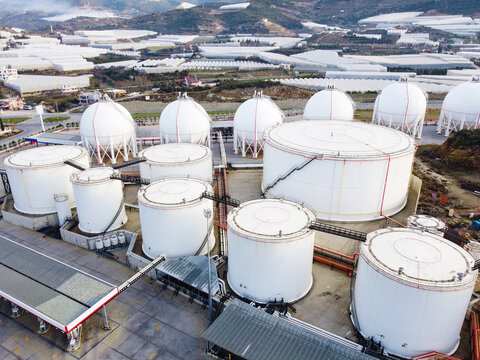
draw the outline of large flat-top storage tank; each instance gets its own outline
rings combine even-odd
[[[228,227],[228,282],[233,291],[240,296],[259,303],[265,303],[273,301],[282,301],[290,303],[299,300],[307,294],[312,285],[312,262],[315,232],[308,227],[315,218],[314,213],[298,204],[290,201],[271,199],[263,199],[245,202],[230,212],[227,219]]]
[[[477,277],[478,270],[471,270],[474,263],[473,257],[461,247],[437,235],[405,228],[381,229],[368,234],[367,239],[361,246],[354,287],[352,307],[357,329],[366,338],[373,338],[376,342],[380,342],[389,353],[407,358],[433,351],[451,355],[458,347],[460,333],[467,309]]]
[[[97,234],[116,229],[124,225],[127,221],[123,196],[123,185],[122,181],[111,179],[112,174],[118,174],[119,172],[109,167],[97,167],[84,170],[73,174],[70,179],[72,183],[75,197],[80,230],[86,233],[90,233]]]
[[[146,158],[146,161],[140,163],[140,174],[142,178],[148,179],[152,182],[167,177],[195,178],[211,183],[213,179],[213,168],[212,153],[210,148],[199,144],[185,143],[169,143],[150,147],[141,151],[139,155]]]
[[[87,150],[84,148],[76,146],[58,145],[59,146],[45,146],[28,149],[11,155],[4,160],[4,163],[11,187],[15,209],[21,212],[29,214],[46,214],[56,212],[56,206],[54,198],[54,194],[67,194],[70,204],[70,208],[75,206],[72,186],[69,180],[71,174],[78,170],[63,162],[67,160],[73,161],[79,165],[86,168],[89,167],[89,156]]]
[[[173,258],[206,253],[207,219],[204,215],[204,210],[208,209],[213,213],[213,201],[202,197],[204,191],[213,192],[212,186],[208,183],[200,180],[180,178],[165,178],[140,189],[138,193],[138,198],[143,242],[142,247],[144,253],[151,258],[155,258],[165,252],[169,258]],[[215,243],[211,218],[208,225],[209,240],[212,250]]]
[[[401,210],[406,203],[412,164],[416,147],[414,140],[404,133],[390,128],[357,122],[305,120],[281,124],[267,130],[265,135],[264,166],[262,189],[267,197],[284,198],[307,204],[316,214],[318,218],[336,221],[367,221],[394,214]]]

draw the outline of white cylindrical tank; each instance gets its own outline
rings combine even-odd
[[[421,138],[426,110],[428,95],[419,87],[405,78],[401,78],[400,81],[391,84],[385,87],[376,98],[372,120],[374,124],[390,127],[404,132],[415,138]]]
[[[310,223],[316,218],[310,210],[296,203],[284,200],[262,199],[243,203],[229,213],[227,221],[228,225],[228,282],[233,291],[240,296],[259,303],[266,303],[272,301],[294,302],[305,296],[312,286],[312,262],[314,242],[314,231],[309,228]]]
[[[167,177],[195,178],[211,183],[213,179],[213,168],[212,153],[210,148],[199,144],[183,143],[170,143],[150,147],[140,152],[139,156],[146,158],[146,161],[140,163],[140,177],[148,179],[152,182]]]
[[[170,259],[180,257],[206,253],[207,219],[204,214],[204,210],[209,209],[213,214],[213,201],[202,197],[203,192],[213,192],[212,186],[208,183],[200,180],[180,178],[165,178],[140,189],[138,193],[138,198],[143,242],[142,247],[144,254],[153,259],[165,252]],[[211,249],[213,249],[215,241],[211,219],[208,224]]]
[[[284,198],[307,204],[316,214],[318,218],[335,221],[367,221],[397,213],[405,206],[415,148],[414,140],[404,133],[389,128],[358,122],[322,121],[305,120],[281,124],[268,130],[265,136],[264,165],[262,189],[267,197]]]
[[[72,175],[70,179],[73,185],[79,223],[79,229],[83,232],[93,234],[102,233],[107,231],[116,229],[124,225],[127,221],[123,196],[123,185],[122,181],[111,179],[111,175],[119,172],[109,167],[95,167],[78,172]]]
[[[180,143],[180,142],[204,144],[209,146],[210,140],[210,136],[211,120],[208,114],[203,107],[183,93],[177,100],[170,103],[164,109],[161,114],[159,122],[160,138],[162,143]]]
[[[337,89],[333,85],[329,85],[327,89],[318,92],[311,97],[306,104],[303,117],[307,120],[332,120],[351,121],[354,119],[355,103],[353,99],[345,93]]]
[[[128,110],[119,104],[114,102],[107,97],[94,104],[90,105],[82,115],[80,123],[80,132],[84,145],[99,163],[103,163],[106,157],[113,163],[116,163],[117,158],[120,156],[127,161],[130,153],[135,157],[137,152],[136,135],[136,124]]]
[[[66,223],[66,221],[72,218],[71,206],[69,201],[68,194],[64,193],[59,193],[61,194],[55,194],[54,197],[57,212],[59,221],[59,225],[62,226]]]
[[[453,243],[437,235],[405,228],[381,229],[368,234],[367,239],[361,246],[353,293],[352,312],[355,325],[364,338],[372,338],[381,344],[391,354],[407,358],[433,351],[449,355],[455,352],[459,343],[461,329],[477,277],[478,270],[471,271],[475,260],[465,250]]]
[[[416,214],[408,217],[407,220],[407,226],[410,228],[427,231],[437,233],[441,233],[446,229],[446,224],[441,220],[435,217],[427,215]]]
[[[58,146],[43,146],[24,150],[9,156],[4,161],[13,196],[15,209],[21,212],[29,214],[46,214],[56,212],[56,207],[54,195],[60,193],[66,193],[69,199],[70,208],[75,206],[72,186],[69,180],[71,174],[79,170],[63,162],[66,160],[70,160],[85,168],[89,168],[89,157],[86,149],[78,146],[56,145]]]
[[[451,89],[444,99],[437,127],[437,132],[446,134],[444,136],[449,136],[450,132],[465,129],[471,130],[480,128],[480,82],[478,77],[473,77],[471,81],[460,84]]]
[[[263,135],[266,129],[278,124],[282,123],[284,119],[284,115],[282,111],[269,97],[265,96],[261,93],[255,93],[252,99],[246,101],[239,106],[234,117],[234,150],[237,154],[239,149],[245,158],[247,152],[251,152],[255,159],[263,148]]]

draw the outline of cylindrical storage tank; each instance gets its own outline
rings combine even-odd
[[[60,193],[62,194],[55,194],[54,197],[57,212],[59,221],[59,225],[62,226],[66,223],[66,221],[72,218],[72,213],[68,196],[68,194],[64,193]]]
[[[243,157],[250,151],[255,159],[263,148],[263,135],[266,129],[278,124],[282,123],[284,119],[284,115],[282,111],[269,97],[265,96],[261,93],[255,93],[253,98],[246,101],[239,106],[234,117],[234,150],[236,154],[240,149]]]
[[[480,128],[480,82],[478,77],[473,77],[471,81],[460,84],[451,89],[443,101],[440,116],[437,127],[437,132],[449,136],[450,132],[465,129],[471,130]]]
[[[139,163],[141,177],[148,179],[152,182],[158,180],[168,177],[192,178],[206,181],[210,183],[213,181],[213,166],[212,153],[210,148],[199,144],[183,143],[170,143],[150,147],[140,152],[139,156],[146,158],[146,161]]]
[[[168,178],[154,182],[138,191],[138,198],[143,242],[142,247],[144,254],[153,259],[165,252],[170,259],[180,257],[206,253],[207,218],[205,217],[204,210],[209,209],[213,215],[213,201],[202,197],[203,192],[213,192],[212,186],[208,183],[200,180],[180,178]],[[212,218],[208,219],[210,245],[212,250],[215,243],[212,222]]]
[[[297,301],[306,295],[312,286],[312,262],[315,232],[308,227],[315,218],[314,213],[298,204],[290,201],[270,199],[262,199],[243,203],[229,213],[227,221],[228,225],[228,282],[233,291],[240,296],[259,303],[266,303],[272,301],[282,301],[290,303]]]
[[[281,124],[266,131],[263,179],[262,189],[267,197],[284,198],[307,204],[316,214],[318,218],[335,221],[367,221],[395,214],[405,206],[415,148],[414,140],[402,132],[389,128],[358,122],[323,121],[306,120]]]
[[[332,84],[326,89],[318,92],[311,97],[306,104],[303,117],[307,120],[332,120],[351,121],[354,119],[355,103],[353,99],[345,93],[336,89]]]
[[[441,220],[435,217],[427,215],[419,215],[415,214],[408,217],[407,220],[407,226],[410,228],[427,231],[437,233],[441,233],[446,229],[446,224]]]
[[[159,122],[160,138],[162,143],[178,143],[182,142],[191,143],[196,143],[208,145],[210,142],[210,136],[211,120],[208,114],[202,106],[184,94],[175,101],[168,104],[162,112],[160,118]]]
[[[475,261],[465,250],[453,243],[437,235],[405,228],[381,229],[368,234],[367,239],[361,246],[354,287],[352,306],[353,321],[364,338],[371,338],[380,343],[391,354],[407,358],[433,351],[448,354],[454,353],[459,344],[460,334],[477,276],[477,270],[471,271]]]
[[[93,234],[102,233],[107,231],[116,229],[124,225],[127,221],[123,196],[123,185],[122,181],[111,179],[111,176],[119,172],[109,167],[96,167],[75,173],[71,177],[75,197],[80,230],[86,233]]]
[[[86,109],[81,118],[80,125],[80,132],[84,146],[88,149],[92,155],[99,163],[103,163],[106,157],[114,164],[119,156],[127,161],[130,153],[135,157],[137,152],[136,135],[136,124],[128,110],[121,105],[107,98],[91,105]]]
[[[393,83],[385,87],[376,98],[372,120],[374,124],[390,127],[404,132],[415,138],[421,138],[426,110],[428,96],[421,88],[413,83],[409,82],[406,78],[402,78],[399,82]]]
[[[79,170],[63,162],[67,160],[72,161],[85,168],[89,168],[89,157],[86,149],[78,146],[56,145],[58,146],[45,146],[37,147],[22,151],[9,156],[4,161],[13,196],[15,209],[21,212],[29,214],[45,214],[57,212],[54,195],[60,193],[66,193],[69,199],[70,208],[75,206],[72,186],[69,180],[71,174]]]

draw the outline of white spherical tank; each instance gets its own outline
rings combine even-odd
[[[83,232],[93,234],[103,233],[107,231],[114,230],[124,225],[127,221],[123,196],[123,185],[122,181],[111,179],[111,176],[119,172],[109,167],[97,167],[84,170],[73,174],[70,179],[73,185],[79,223],[79,229]]]
[[[446,229],[446,224],[441,220],[435,217],[427,215],[416,214],[408,217],[407,220],[407,226],[410,228],[427,231],[437,233],[441,233]]]
[[[377,97],[375,102],[372,120],[374,124],[390,127],[405,132],[413,137],[421,138],[426,110],[428,95],[414,83],[409,82],[405,79],[401,79],[399,82],[393,83],[385,87]]]
[[[113,163],[115,163],[119,155],[126,161],[130,152],[135,157],[137,149],[136,142],[136,125],[130,113],[121,105],[107,98],[89,106],[82,115],[80,123],[80,133],[85,147],[89,149],[92,155],[96,158],[99,163],[102,163],[106,157]]]
[[[449,136],[450,132],[465,129],[471,130],[480,128],[480,83],[479,78],[474,77],[471,81],[460,84],[451,89],[444,99],[437,128],[437,132],[446,134],[444,136]]]
[[[461,329],[477,277],[477,270],[471,270],[475,260],[465,250],[453,243],[434,234],[403,228],[377,230],[367,235],[367,240],[361,246],[353,293],[352,312],[355,325],[364,338],[371,338],[380,343],[391,354],[407,358],[433,351],[451,355],[458,347]]]
[[[266,129],[278,124],[282,123],[284,119],[284,115],[280,108],[268,97],[260,93],[255,93],[254,97],[246,101],[239,106],[234,117],[234,150],[236,154],[240,149],[243,157],[250,151],[255,159],[263,148],[263,135]]]
[[[85,168],[89,168],[89,157],[86,149],[78,146],[56,145],[58,146],[46,146],[38,147],[22,151],[9,156],[4,161],[13,196],[15,209],[21,212],[29,214],[46,214],[56,212],[56,206],[54,198],[55,194],[63,193],[68,196],[70,207],[74,207],[75,205],[72,186],[69,180],[71,174],[77,171],[77,169],[63,162],[67,160],[70,160]]]
[[[150,147],[140,152],[138,155],[147,159],[139,164],[141,178],[149,179],[151,182],[169,177],[194,178],[212,183],[213,178],[213,166],[212,153],[210,148],[199,144],[183,143],[170,143]]]
[[[330,86],[326,89],[318,92],[311,97],[306,104],[303,117],[307,120],[333,120],[352,121],[354,117],[355,103],[352,98],[345,93],[337,89],[333,86]]]
[[[367,221],[394,214],[401,210],[406,203],[412,164],[416,147],[413,139],[407,135],[394,129],[358,122],[322,121],[305,120],[281,124],[266,131],[265,138],[264,165],[262,190],[267,197],[290,199],[307,205],[314,210],[318,218],[335,221]]]
[[[213,192],[212,185],[196,179],[172,178],[167,178],[155,182],[139,190],[138,197],[143,242],[142,247],[144,254],[153,259],[165,252],[169,258],[205,254],[206,245],[207,221],[204,212],[207,208],[213,213],[213,201],[202,197],[203,192]],[[208,221],[209,231],[209,239],[212,250],[215,243],[212,222],[212,217]]]
[[[309,228],[310,223],[316,218],[310,210],[296,203],[284,200],[262,199],[243,203],[229,213],[227,221],[228,225],[228,282],[233,291],[240,296],[259,303],[266,303],[272,301],[294,302],[305,296],[312,286],[312,262],[314,242],[314,231]]]
[[[168,104],[162,112],[159,120],[160,138],[163,143],[178,143],[182,142],[191,143],[196,143],[208,145],[210,141],[210,136],[211,120],[208,114],[202,106],[184,94],[175,101]]]

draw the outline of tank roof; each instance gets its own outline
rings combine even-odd
[[[272,199],[260,199],[243,203],[237,208],[231,211],[228,217],[228,225],[231,230],[244,237],[256,237],[274,242],[277,241],[282,241],[301,236],[306,233],[310,232],[309,225],[311,221],[315,220],[314,214],[308,209],[296,203],[284,200]]]
[[[407,220],[409,224],[415,227],[422,227],[428,229],[438,229],[440,230],[445,228],[445,223],[441,220],[437,218],[431,216],[425,215],[410,215]]]
[[[402,228],[382,229],[367,234],[367,240],[361,247],[361,255],[367,263],[377,269],[381,274],[408,285],[421,288],[452,287],[459,287],[476,280],[477,271],[470,270],[474,263],[473,257],[457,245],[437,235],[417,230]]]
[[[415,142],[409,136],[399,131],[386,127],[358,122],[321,120],[305,120],[293,122],[284,123],[267,130],[265,137],[267,143],[272,146],[286,151],[313,157],[318,154],[330,158],[352,158],[356,159],[367,158],[385,158],[415,151]]]
[[[177,206],[189,205],[200,200],[202,194],[206,191],[212,191],[211,186],[207,183],[199,180],[186,178],[167,178],[152,183],[145,187],[140,189],[138,193],[138,201],[152,207]]]
[[[205,158],[211,152],[209,148],[199,144],[185,143],[169,143],[160,145],[153,146],[141,151],[139,155],[147,158],[147,161],[154,163],[165,163],[170,164],[187,163]]]
[[[71,175],[71,181],[77,184],[90,184],[99,183],[111,180],[110,176],[116,172],[113,168],[107,167],[94,167],[80,171],[76,173]]]
[[[78,146],[60,145],[56,145],[54,146],[47,146],[37,147],[21,151],[14,154],[5,159],[4,164],[9,167],[18,167],[22,168],[52,166],[62,165],[65,160],[74,160],[83,156],[86,154],[86,149]]]

